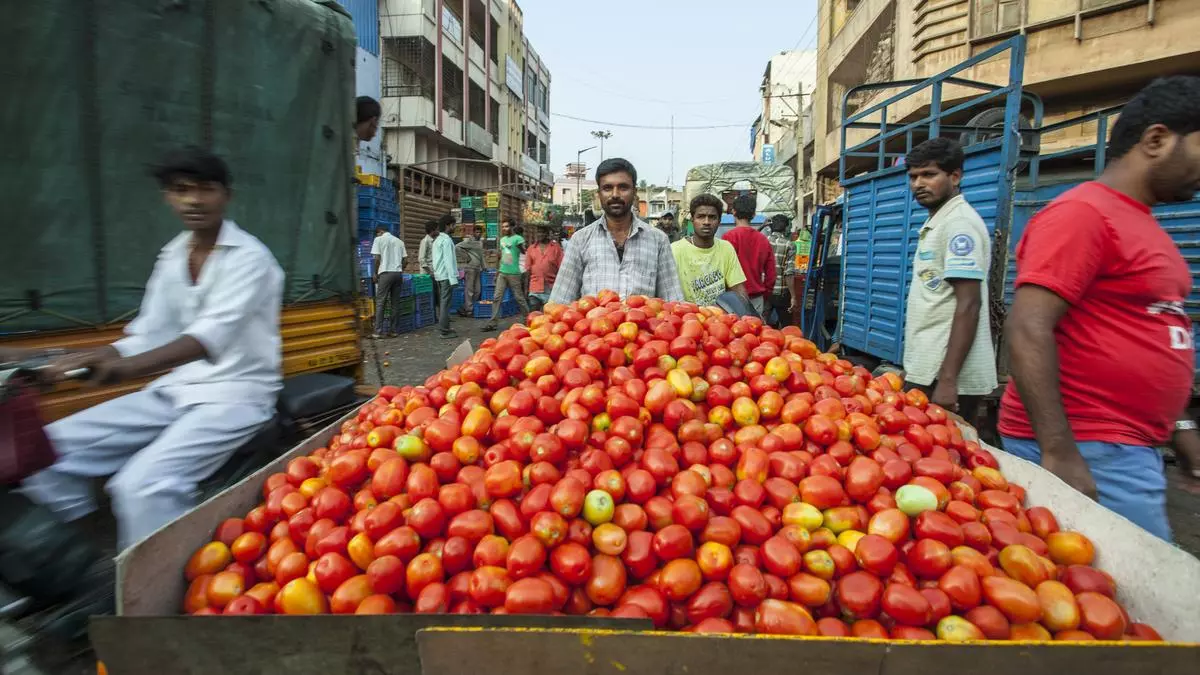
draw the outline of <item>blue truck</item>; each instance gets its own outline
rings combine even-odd
[[[966,159],[961,190],[986,223],[992,239],[993,256],[989,281],[990,315],[1002,377],[1007,371],[1000,326],[1012,300],[1016,245],[1032,215],[1063,192],[1099,175],[1105,165],[1107,131],[1122,109],[1116,106],[1043,126],[1041,99],[1022,89],[1025,37],[1015,36],[929,79],[868,84],[847,90],[842,104],[839,178],[844,191],[836,203],[819,207],[813,216],[810,267],[804,279],[801,326],[823,349],[839,343],[844,353],[873,365],[902,362],[906,302],[919,231],[928,214],[911,196],[902,157],[925,138],[948,135],[963,142]],[[1179,247],[1193,274],[1192,291],[1185,304],[1195,332],[1200,324],[1200,198],[1188,202],[1156,206],[1154,214]],[[1003,84],[989,84],[964,77],[979,63],[1008,56],[1008,80]],[[1069,130],[1094,127],[1091,143],[1053,151],[1043,147],[1043,139]],[[900,92],[854,111],[849,103],[863,94],[896,89]],[[851,135],[864,128],[872,132],[868,139],[851,143]],[[913,107],[919,111],[899,121],[892,120]]]

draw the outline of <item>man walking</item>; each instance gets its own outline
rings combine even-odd
[[[1166,443],[1187,405],[1193,380],[1194,352],[1191,324],[1184,305],[1191,291],[1191,273],[1179,250],[1151,213],[1153,204],[1188,201],[1200,187],[1200,78],[1180,76],[1155,80],[1128,103],[1113,126],[1108,148],[1108,166],[1097,180],[1080,185],[1054,200],[1030,221],[1018,245],[1014,301],[1005,327],[1013,376],[1002,398],[999,426],[1005,451],[1042,465],[1073,487],[1162,539],[1171,539],[1165,507],[1166,481],[1156,446]]]
[[[505,289],[510,289],[520,308],[522,320],[530,311],[525,294],[520,259],[526,250],[525,239],[515,231],[511,220],[504,220],[501,224],[501,237],[498,243],[500,254],[499,269],[495,284],[491,321],[482,329],[486,332],[495,331],[498,326],[497,322]]]
[[[903,364],[908,382],[927,392],[931,401],[973,422],[980,400],[998,386],[988,310],[988,278],[991,256],[991,242],[983,220],[960,192],[965,154],[957,141],[938,137],[919,144],[905,158],[910,188],[917,202],[930,212],[920,232],[907,302]]]
[[[480,287],[480,277],[484,262],[484,252],[480,238],[481,234],[478,228],[464,228],[463,238],[455,247],[457,253],[461,254],[462,266],[464,273],[464,303],[458,314],[467,317],[471,316],[475,302],[479,301]]]
[[[764,235],[750,224],[756,213],[755,197],[748,195],[741,195],[734,200],[733,209],[736,225],[722,237],[732,244],[738,255],[739,260],[746,278],[746,290],[752,306],[759,315],[766,318],[765,295],[774,288],[777,272],[774,252],[770,243]]]
[[[536,298],[543,305],[547,302],[563,258],[563,251],[556,238],[552,236],[550,226],[540,229],[538,236],[539,242],[528,249],[527,254],[530,276],[530,297]]]
[[[786,233],[791,223],[785,214],[776,214],[771,221],[771,232],[768,236],[774,255],[777,273],[771,296],[767,319],[771,319],[771,325],[777,328],[781,328],[792,323],[791,298],[793,281],[795,273],[795,246]]]
[[[391,337],[398,333],[400,290],[403,266],[407,255],[405,245],[402,240],[394,236],[383,226],[377,226],[371,252],[374,264],[373,277],[375,288],[375,338]],[[390,307],[390,323],[384,325],[384,307]]]
[[[438,305],[438,314],[439,330],[443,338],[457,337],[457,333],[450,328],[450,314],[449,309],[452,287],[458,283],[458,272],[454,244],[450,236],[444,231],[445,225],[436,222],[432,247],[433,278],[437,292],[435,299]]]
[[[551,293],[550,302],[565,304],[606,289],[614,291],[624,298],[633,295],[643,295],[679,302],[683,295],[669,239],[661,232],[633,215],[632,206],[636,198],[637,171],[630,162],[621,158],[608,158],[596,168],[597,193],[604,210],[602,218],[577,231],[572,237]]]
[[[735,250],[728,241],[714,239],[721,218],[723,203],[715,196],[708,194],[700,194],[691,201],[689,208],[694,231],[690,238],[680,239],[671,246],[685,300],[704,307],[715,305],[719,296],[730,289],[745,297],[745,277]]]

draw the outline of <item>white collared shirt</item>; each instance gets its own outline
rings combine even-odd
[[[183,232],[162,248],[147,285],[137,317],[125,327],[126,336],[111,345],[124,357],[160,348],[186,334],[204,345],[209,357],[179,366],[151,383],[150,388],[168,388],[178,406],[206,403],[243,403],[274,407],[282,383],[281,362],[280,313],[284,274],[268,247],[230,220],[224,220],[215,247],[202,268],[197,283],[192,284],[188,267],[191,233]]]

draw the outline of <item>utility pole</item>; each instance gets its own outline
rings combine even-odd
[[[604,130],[602,131],[592,131],[591,135],[599,140],[600,154],[600,160],[604,161],[604,144],[605,140],[611,137],[613,132]]]
[[[582,177],[584,172],[581,162],[581,155],[586,152],[596,148],[598,146],[590,146],[590,147],[578,150],[577,155],[576,169],[577,175],[577,189],[576,193],[577,213],[583,215],[581,188]]]
[[[668,178],[668,189],[673,186],[674,151],[674,117],[672,113],[671,117],[670,128],[670,164]]]

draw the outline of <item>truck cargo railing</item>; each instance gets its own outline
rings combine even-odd
[[[953,115],[980,108],[988,102],[1003,100],[1006,121],[1019,119],[1023,101],[1033,109],[1034,127],[1040,125],[1044,108],[1039,98],[1022,90],[1021,80],[1024,64],[1024,36],[1015,36],[933,77],[863,84],[848,89],[842,97],[840,136],[839,179],[843,186],[867,180],[892,167],[893,162],[902,158],[913,148],[915,132],[923,132],[930,138],[949,133],[980,132],[978,125],[960,125],[946,122]],[[1009,52],[1008,85],[999,85],[958,77],[961,73],[1005,53]],[[898,124],[889,121],[889,109],[894,110],[895,105],[927,91],[930,96],[929,110],[922,118]],[[897,88],[905,89],[850,115],[850,98],[859,94]],[[943,97],[947,85],[984,91],[962,102],[946,107]],[[875,169],[855,176],[848,176],[848,158],[875,158]],[[878,134],[867,140],[848,147],[848,134],[851,129],[877,130]],[[1002,143],[1003,138],[984,139],[983,144],[1002,146],[1005,150],[1005,166],[1014,166],[1016,157],[1009,157],[1009,145]],[[888,141],[898,140],[902,135],[905,141],[903,152],[887,150]],[[1020,130],[1015,123],[1006,131],[1017,135]],[[878,120],[864,121],[877,114]]]
[[[1096,176],[1102,172],[1107,161],[1107,139],[1109,127],[1125,106],[1122,104],[1084,114],[1044,126],[1038,125],[1035,131],[1039,148],[1043,146],[1042,140],[1046,134],[1061,131],[1092,122],[1097,122],[1095,137],[1092,143],[1076,146],[1053,152],[1037,154],[1031,157],[1028,168],[1029,188],[1039,187],[1043,163],[1073,157],[1085,157],[1091,155],[1093,172]]]

